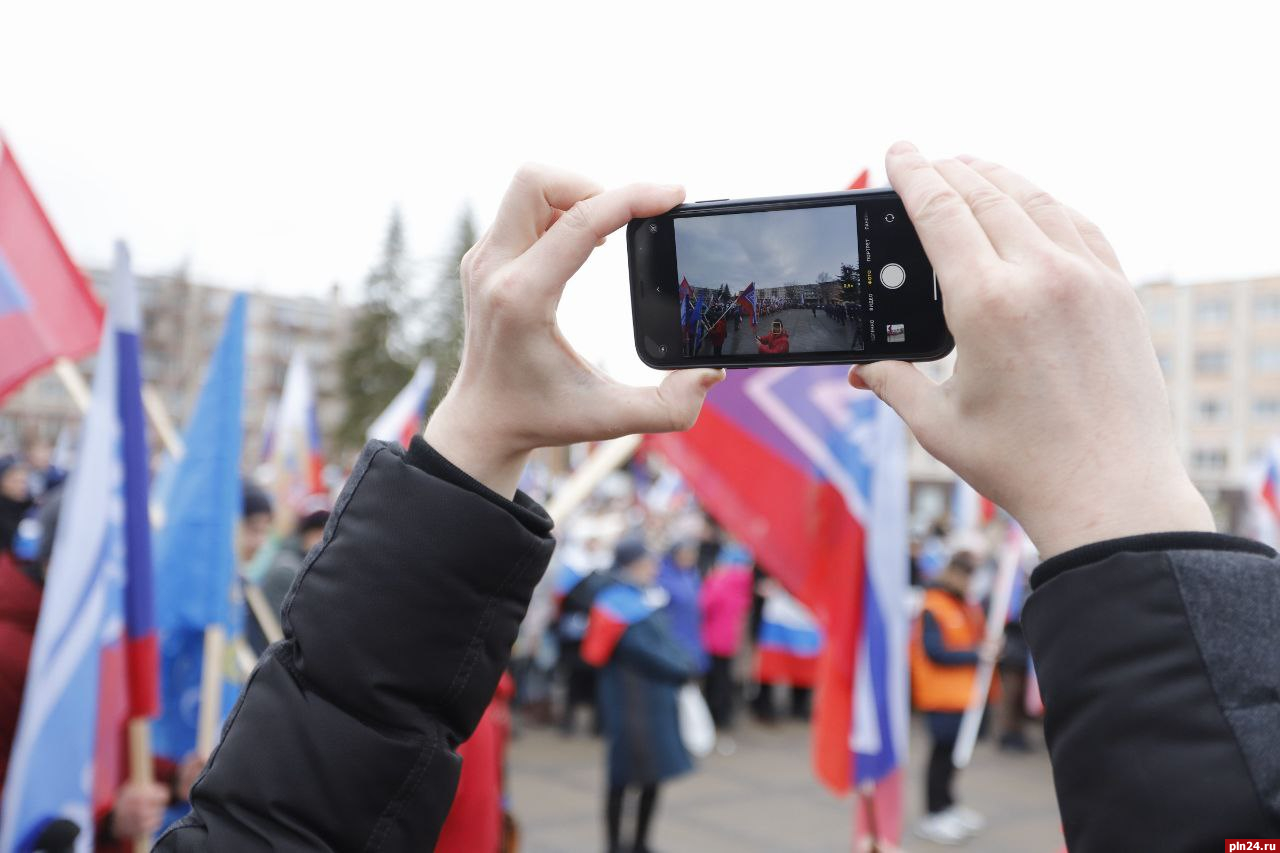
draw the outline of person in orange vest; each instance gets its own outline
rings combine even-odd
[[[914,626],[910,653],[913,706],[926,714],[932,742],[926,780],[926,815],[916,827],[916,835],[941,844],[958,844],[985,828],[985,819],[973,809],[957,804],[953,794],[954,766],[951,759],[964,710],[971,699],[979,657],[993,652],[984,647],[985,620],[980,609],[965,599],[977,560],[970,551],[957,551],[925,594],[922,611]]]

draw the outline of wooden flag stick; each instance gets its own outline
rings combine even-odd
[[[555,493],[546,505],[548,513],[556,524],[561,524],[567,516],[589,497],[592,491],[610,474],[634,455],[642,440],[641,435],[630,435],[610,440],[597,448],[569,477]]]
[[[208,757],[216,743],[222,705],[223,664],[226,647],[226,635],[223,625],[211,625],[205,628],[204,639],[196,749],[199,755]]]
[[[82,416],[87,414],[91,399],[91,390],[76,366],[69,358],[62,356],[56,359],[54,363],[54,372],[62,383]]]
[[[247,603],[253,616],[261,629],[265,638],[269,644],[283,639],[282,628],[278,617],[271,607],[262,591],[258,586],[242,576],[243,592]]]
[[[154,779],[150,733],[150,719],[143,717],[129,719],[128,726],[129,775],[130,782],[136,785],[150,785],[154,783]],[[145,835],[134,838],[133,846],[135,853],[147,853],[151,847],[151,838]]]
[[[987,617],[984,645],[995,645],[1003,634],[1021,556],[1020,539],[1009,535],[1001,553]],[[995,671],[995,659],[979,659],[970,701],[962,717],[956,743],[952,755],[952,763],[958,769],[966,768],[972,757]]]
[[[141,394],[144,410],[166,451],[176,460],[180,460],[185,454],[185,445],[162,399],[152,384],[145,384],[142,388]]]

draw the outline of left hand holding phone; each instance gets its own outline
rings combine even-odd
[[[542,166],[524,166],[515,175],[491,227],[464,258],[461,269],[465,319],[463,354],[457,376],[426,428],[424,436],[446,458],[499,494],[512,497],[529,453],[535,448],[610,438],[640,432],[661,432],[685,429],[693,424],[709,389],[725,376],[722,370],[698,369],[674,371],[657,387],[630,386],[615,381],[583,359],[563,337],[555,317],[563,287],[605,237],[634,218],[658,215],[684,201],[683,188],[639,183],[606,191],[580,176]]]

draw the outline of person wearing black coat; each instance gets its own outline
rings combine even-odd
[[[1017,518],[1046,560],[1033,574],[1023,620],[1046,704],[1046,727],[1067,844],[1072,851],[1220,849],[1224,838],[1280,838],[1280,558],[1264,545],[1215,534],[1208,507],[1192,486],[1176,451],[1163,384],[1138,303],[1099,229],[1007,169],[971,158],[931,162],[905,142],[890,148],[886,167],[945,289],[947,322],[965,356],[943,386],[903,362],[881,362],[854,368],[851,383],[872,390],[901,414],[925,448]],[[449,808],[458,776],[457,744],[473,730],[499,679],[527,601],[552,552],[551,520],[515,486],[532,448],[689,427],[720,371],[675,370],[655,389],[614,383],[571,350],[555,325],[555,307],[566,282],[603,238],[633,218],[658,215],[683,200],[680,188],[643,185],[604,191],[585,179],[541,167],[525,167],[513,182],[491,229],[462,262],[467,329],[459,376],[409,451],[374,441],[367,446],[284,605],[284,640],[270,648],[250,678],[192,795],[193,812],[158,839],[160,851],[414,851],[431,849]]]

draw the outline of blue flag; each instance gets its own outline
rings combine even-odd
[[[162,713],[153,728],[156,753],[179,760],[195,747],[204,630],[211,625],[236,626],[242,611],[232,603],[237,591],[235,535],[241,512],[242,495],[239,471],[241,457],[246,297],[238,293],[230,304],[222,336],[213,355],[194,410],[184,433],[186,451],[169,475],[155,547],[155,579],[161,646]]]

